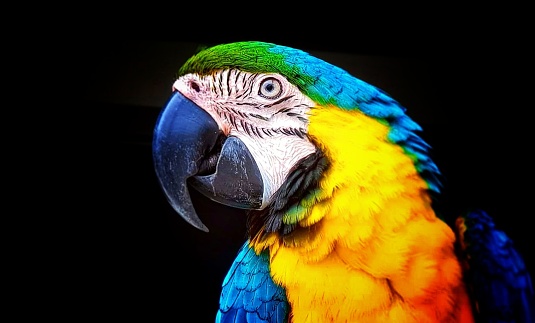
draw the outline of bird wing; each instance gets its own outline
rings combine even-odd
[[[471,297],[478,322],[535,322],[535,299],[530,275],[521,256],[515,248],[511,239],[502,231],[497,229],[491,217],[485,212],[481,210],[472,210],[457,219],[456,226],[458,241],[458,251],[465,268],[465,278]]]
[[[289,308],[284,289],[274,283],[270,275],[269,268],[269,256],[267,250],[258,255],[249,246],[247,241],[241,248],[228,273],[224,280],[222,287],[223,287],[220,299],[220,306],[217,316],[216,322],[231,322],[235,323],[246,322],[262,322],[283,323],[287,322]]]

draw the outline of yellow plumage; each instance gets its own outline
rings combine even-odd
[[[275,282],[283,286],[292,305],[292,315],[295,322],[461,322],[465,318],[470,322],[468,297],[458,295],[465,293],[461,278],[461,268],[455,257],[453,248],[455,236],[449,227],[435,216],[427,190],[427,184],[419,175],[412,161],[399,145],[390,142],[387,138],[389,126],[356,110],[349,111],[333,107],[315,107],[311,112],[308,132],[310,137],[330,160],[330,167],[320,183],[321,190],[313,199],[316,204],[306,201],[295,212],[300,226],[307,229],[296,234],[281,238],[273,234],[263,239],[252,239],[251,246],[258,252],[266,248],[270,250],[272,276]],[[454,304],[452,297],[457,297]]]

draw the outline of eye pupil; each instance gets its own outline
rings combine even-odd
[[[269,99],[275,99],[279,97],[282,93],[282,85],[280,81],[278,79],[270,77],[271,78],[268,78],[264,79],[260,85],[259,92],[258,94],[263,97]]]

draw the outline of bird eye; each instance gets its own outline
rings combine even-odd
[[[279,97],[282,93],[282,86],[280,81],[274,78],[265,78],[260,85],[259,92],[258,94],[263,97],[269,99],[275,99]]]

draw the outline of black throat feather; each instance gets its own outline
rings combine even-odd
[[[297,223],[287,224],[282,221],[283,215],[293,206],[297,204],[312,191],[319,187],[319,180],[329,165],[328,160],[320,150],[316,150],[316,152],[304,158],[296,164],[290,172],[286,180],[275,193],[269,205],[262,210],[251,210],[248,215],[247,222],[247,234],[249,238],[258,237],[264,237],[270,233],[276,233],[280,236],[283,237],[295,232],[299,228]]]

